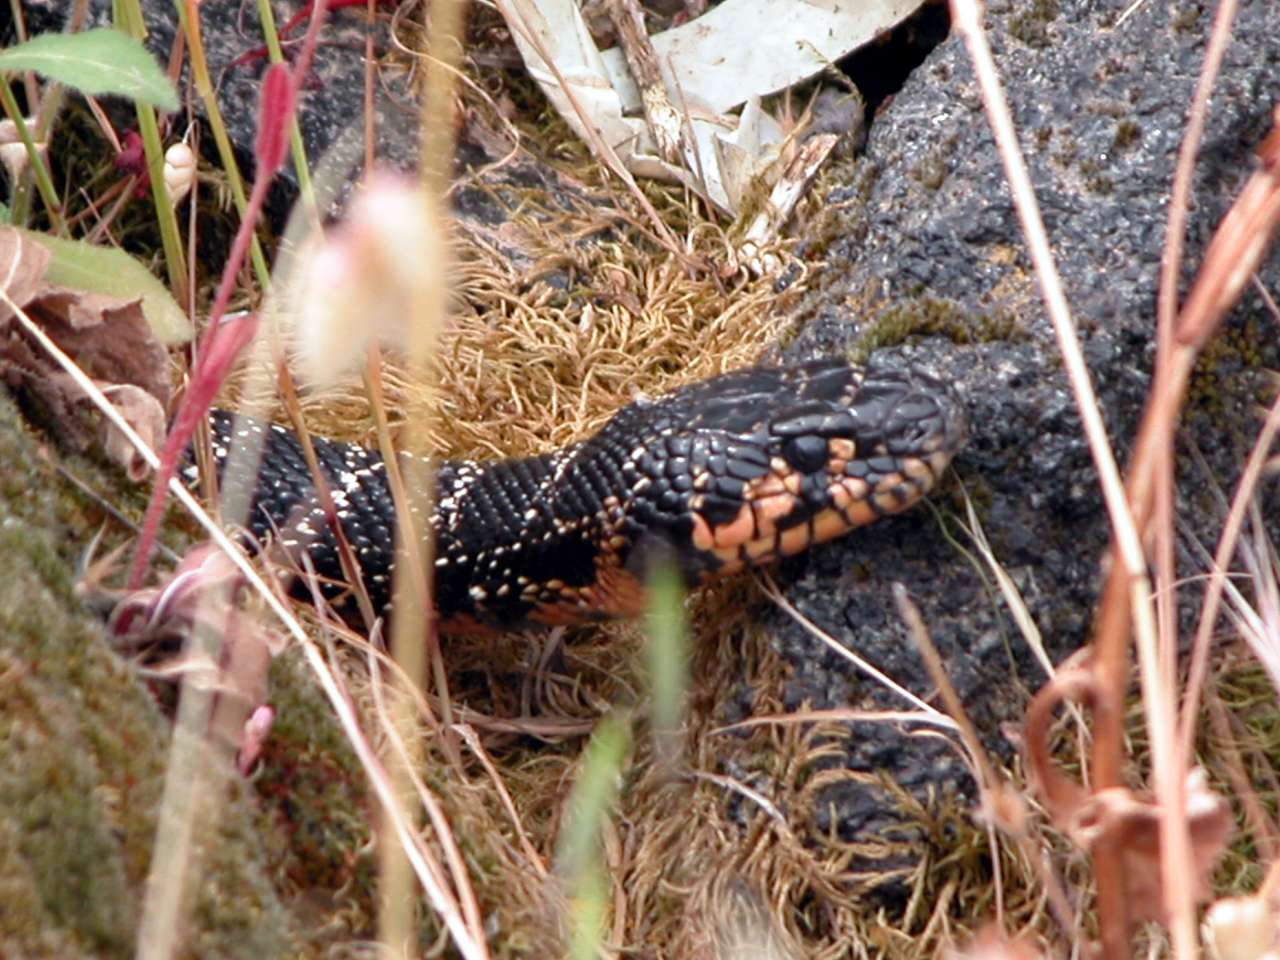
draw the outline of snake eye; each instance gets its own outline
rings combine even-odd
[[[818,472],[826,466],[829,458],[827,441],[818,436],[806,435],[791,438],[783,445],[782,455],[793,468],[803,473],[810,474]]]

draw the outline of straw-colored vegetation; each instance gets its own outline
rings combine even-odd
[[[687,605],[693,629],[687,709],[674,763],[651,736],[641,628],[623,624],[541,634],[450,640],[444,653],[448,698],[431,682],[421,697],[417,774],[444,814],[495,958],[562,955],[575,879],[557,874],[555,858],[586,744],[605,715],[630,731],[614,802],[601,830],[604,942],[656,957],[934,957],[992,920],[1055,951],[1092,942],[1112,920],[1087,906],[1093,875],[1059,823],[1052,825],[1021,769],[977,770],[986,820],[962,797],[916,798],[882,783],[900,802],[904,838],[844,838],[821,829],[821,791],[854,774],[827,762],[853,733],[841,718],[788,714],[782,697],[788,669],[758,623],[765,599],[749,579],[704,591]],[[392,423],[428,419],[431,451],[448,456],[511,456],[551,449],[583,437],[628,400],[757,360],[789,335],[780,318],[807,281],[797,262],[786,286],[733,269],[731,230],[680,189],[645,184],[647,198],[684,246],[678,255],[653,239],[637,199],[608,177],[554,116],[518,115],[520,161],[553,164],[584,198],[576,204],[504,187],[492,195],[511,215],[504,227],[527,261],[517,266],[479,232],[453,232],[454,307],[432,360],[429,391],[388,356],[382,377]],[[83,503],[52,488],[31,441],[5,403],[0,459],[23,466],[3,478],[8,575],[0,603],[7,625],[0,651],[0,808],[0,935],[24,955],[130,954],[163,770],[169,688],[137,682],[166,655],[121,659],[71,600],[70,551],[53,530],[78,543],[90,530]],[[276,725],[251,783],[231,782],[214,834],[201,838],[201,886],[187,943],[194,955],[343,955],[375,930],[378,902],[374,804],[360,763],[296,647],[271,666]],[[1216,875],[1222,890],[1255,891],[1278,850],[1273,812],[1280,801],[1273,681],[1233,644],[1208,673],[1197,749],[1217,788],[1241,801],[1243,830]],[[298,609],[354,704],[367,738],[381,750],[390,743],[388,671],[379,650],[310,607]],[[1012,333],[1006,317],[957,317],[937,303],[886,305],[876,335],[891,340],[926,331],[979,339]],[[302,407],[316,432],[373,442],[371,403],[354,381],[304,399]],[[873,905],[867,876],[852,866],[933,852],[895,867],[911,894],[902,912]],[[1149,773],[1149,736],[1136,698],[1112,748],[1132,783]],[[1051,738],[1058,770],[1077,774],[1098,754],[1068,715]],[[529,103],[527,81],[490,75],[465,93],[469,110],[489,111],[498,99]],[[62,164],[81,171],[87,119],[75,113]],[[94,470],[94,485],[136,519],[141,504]],[[446,935],[434,912],[419,908],[422,944],[442,943]],[[226,211],[208,203],[197,223],[212,232]],[[211,302],[214,277],[197,264],[201,303]],[[940,518],[967,549],[972,542],[954,516]],[[147,228],[130,218],[119,236],[135,241]],[[801,207],[800,218],[822,216],[820,197]],[[66,221],[79,226],[77,198],[67,198]],[[255,302],[256,286],[246,279],[237,296]],[[55,844],[39,838],[52,822],[62,836]],[[1162,381],[1175,409],[1180,385]],[[746,714],[771,722],[733,727]],[[448,859],[436,834],[425,846]],[[107,545],[127,539],[113,527]],[[983,561],[998,578],[998,557]]]

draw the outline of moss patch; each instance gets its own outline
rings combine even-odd
[[[93,509],[59,482],[7,397],[0,397],[0,461],[5,464],[0,506],[0,758],[0,955],[30,957],[132,957],[168,747],[169,724],[131,668],[112,650],[97,620],[87,615],[73,593],[70,561],[90,539],[99,519]],[[281,956],[295,941],[294,926],[270,888],[260,820],[239,784],[232,784],[220,826],[210,838],[194,927],[185,939],[190,957]],[[113,476],[77,460],[67,466],[102,491],[117,487]]]
[[[878,310],[858,344],[855,359],[864,363],[876,350],[903,343],[914,337],[939,336],[947,338],[958,344],[997,342],[1018,342],[1026,337],[1026,333],[1011,310],[998,310],[988,313],[975,314],[964,310],[952,301],[926,295],[906,298]]]

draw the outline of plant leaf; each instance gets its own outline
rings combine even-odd
[[[141,43],[121,32],[110,28],[101,28],[74,34],[46,33],[0,52],[0,71],[33,71],[90,95],[115,94],[168,111],[178,110],[179,103],[174,87],[157,62]]]
[[[163,284],[138,262],[120,250],[59,238],[24,230],[23,238],[46,247],[52,255],[45,279],[51,284],[125,298],[140,298],[144,316],[153,334],[159,342],[169,345],[185,342],[193,336],[193,328],[187,316]]]

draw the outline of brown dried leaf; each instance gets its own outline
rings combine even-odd
[[[1131,915],[1138,920],[1166,920],[1160,862],[1160,808],[1154,797],[1119,787],[1096,792],[1079,810],[1073,823],[1066,824],[1068,831],[1080,846],[1089,851],[1104,843],[1119,850],[1124,863],[1125,886]],[[1195,903],[1206,902],[1211,896],[1211,876],[1234,828],[1229,803],[1208,789],[1203,770],[1195,769],[1188,774],[1186,783],[1187,823],[1190,834],[1195,875],[1179,880],[1192,885]]]
[[[94,379],[120,384],[133,384],[152,394],[163,406],[167,406],[170,395],[170,373],[166,349],[154,339],[142,311],[140,298],[124,299],[43,284],[29,302],[28,312],[58,344]]]
[[[166,430],[166,412],[155,396],[132,384],[99,384],[106,396],[129,424],[153,450],[158,449],[163,442]],[[104,452],[111,461],[123,467],[132,481],[141,482],[150,474],[150,467],[123,432],[111,420],[103,419],[100,425],[99,439]]]
[[[1063,774],[1052,757],[1049,738],[1055,709],[1066,702],[1075,702],[1093,708],[1098,704],[1097,683],[1087,652],[1069,661],[1037,694],[1028,709],[1026,720],[1026,745],[1029,770],[1055,824],[1067,832],[1082,849],[1090,852],[1102,846],[1118,851],[1122,862],[1128,911],[1134,919],[1166,920],[1160,864],[1160,808],[1154,796],[1119,787],[1090,792],[1074,779]],[[1203,902],[1210,897],[1210,877],[1234,828],[1229,803],[1208,788],[1202,769],[1189,771],[1186,782],[1186,817],[1197,874],[1181,880],[1192,885],[1195,902]]]
[[[0,288],[5,294],[0,300],[0,326],[14,316],[9,300],[21,308],[31,300],[46,274],[51,254],[46,248],[23,240],[18,231],[10,229],[0,229]]]
[[[0,283],[7,277],[6,295],[94,380],[109,385],[126,400],[122,405],[134,426],[156,439],[163,435],[165,415],[171,392],[168,352],[154,337],[142,311],[141,297],[128,299],[53,285],[43,280],[52,254],[14,229],[0,229]],[[133,454],[120,448],[123,437],[113,437],[110,430],[99,433],[89,399],[16,321],[8,301],[0,301],[0,378],[19,395],[28,413],[64,444],[78,450],[86,449],[95,437],[103,434],[110,443],[109,455],[129,468],[131,477],[140,478]],[[142,392],[151,397],[150,402],[141,400]]]

